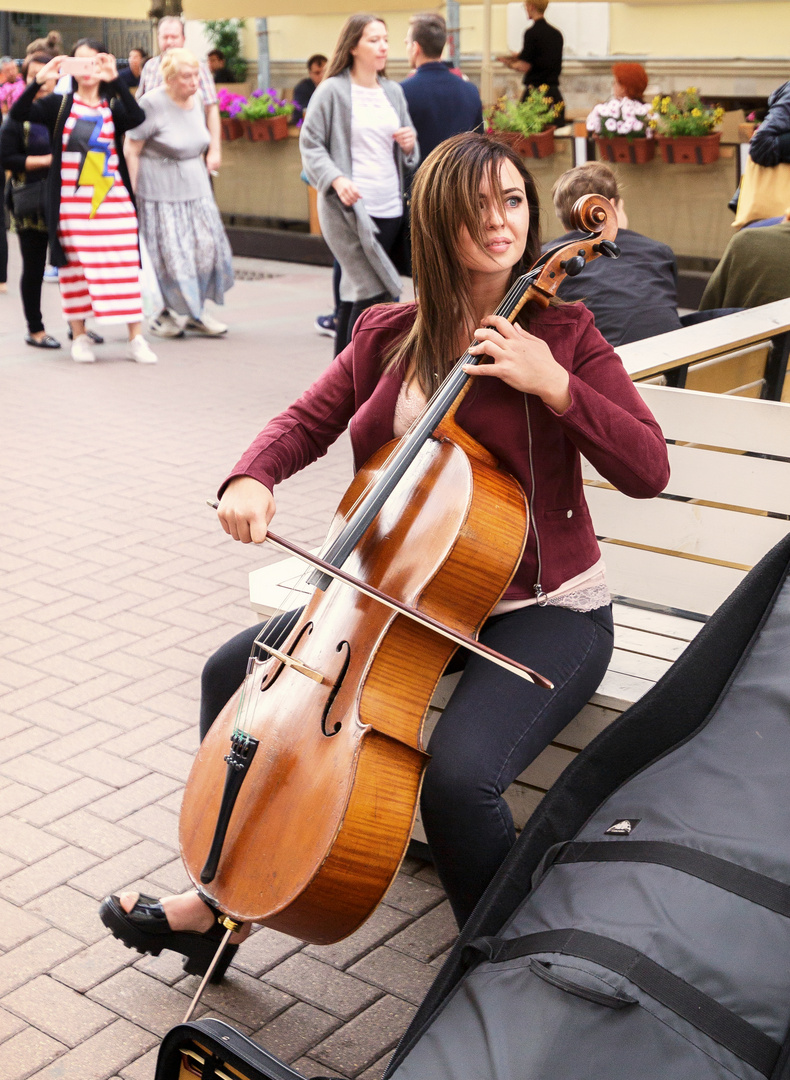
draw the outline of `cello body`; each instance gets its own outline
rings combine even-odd
[[[325,590],[317,589],[280,649],[323,677],[321,684],[272,658],[258,665],[246,685],[251,734],[260,742],[233,810],[216,873],[210,884],[201,884],[200,873],[210,847],[225,778],[224,754],[236,722],[238,695],[228,703],[204,739],[189,778],[181,814],[180,839],[183,862],[200,893],[233,919],[258,922],[315,944],[330,944],[352,933],[373,913],[397,872],[411,834],[423,772],[428,760],[422,744],[422,727],[432,695],[456,645],[334,580]],[[476,633],[506,588],[521,560],[527,529],[527,502],[519,484],[448,416],[423,448],[343,566],[357,577],[453,628]],[[338,509],[333,531],[338,530],[394,447],[384,446],[356,475]]]

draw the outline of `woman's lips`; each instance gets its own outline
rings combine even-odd
[[[501,252],[507,250],[512,241],[503,237],[498,237],[493,239],[486,244],[487,249],[493,252]]]

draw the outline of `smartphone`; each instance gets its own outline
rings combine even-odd
[[[60,75],[70,75],[78,77],[94,74],[97,68],[96,59],[93,57],[68,57],[63,60],[60,69]]]

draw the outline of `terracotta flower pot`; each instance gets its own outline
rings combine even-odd
[[[280,115],[244,122],[248,139],[252,141],[275,141],[287,138],[288,121],[286,116]]]
[[[668,163],[683,163],[706,164],[712,163],[718,160],[719,154],[720,132],[703,136],[679,136],[674,138],[663,136],[656,137],[663,160]]]
[[[551,126],[536,135],[524,136],[517,132],[505,131],[494,131],[494,135],[513,147],[516,152],[525,157],[536,158],[545,158],[551,156],[555,150],[554,136],[555,126]]]
[[[653,160],[655,153],[655,138],[641,137],[630,139],[626,136],[616,136],[610,137],[594,136],[599,160],[616,163],[644,164]]]
[[[235,118],[231,118],[221,117],[221,136],[223,140],[232,141],[241,138],[244,133],[242,122]]]

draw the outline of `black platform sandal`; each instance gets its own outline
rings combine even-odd
[[[110,929],[114,937],[130,948],[136,949],[140,953],[158,956],[163,948],[183,954],[185,958],[183,966],[185,972],[202,977],[207,970],[225,933],[217,921],[204,933],[171,930],[163,906],[159,900],[140,894],[131,912],[126,913],[116,895],[107,896],[100,905],[99,916],[103,924]],[[211,983],[220,983],[238,949],[238,945],[227,945],[211,977]]]

